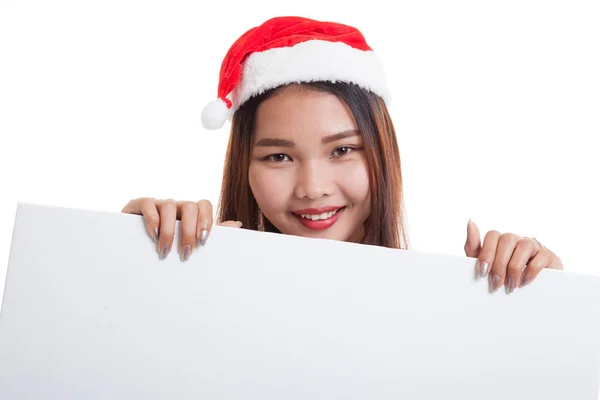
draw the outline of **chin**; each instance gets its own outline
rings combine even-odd
[[[284,229],[279,229],[282,233],[287,234],[304,237],[342,241],[348,241],[352,237],[354,232],[349,227],[343,226],[345,224],[339,224],[340,221],[327,229],[311,229],[299,224],[297,221],[293,220],[288,223],[282,224]]]

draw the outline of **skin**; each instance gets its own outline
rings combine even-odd
[[[482,244],[480,238],[480,231],[476,224],[469,220],[467,228],[467,237],[464,248],[466,256],[477,258],[476,269],[477,276],[481,278],[488,278],[490,292],[494,292],[504,285],[507,293],[511,293],[518,287],[523,287],[531,283],[544,268],[563,270],[562,260],[551,251],[532,238],[524,237],[511,233],[502,234],[495,230],[487,231]]]
[[[346,104],[332,94],[321,93],[298,86],[290,86],[262,103],[257,110],[257,121],[249,172],[249,178],[251,189],[263,214],[284,234],[355,242],[360,243],[364,235],[363,224],[369,214],[370,202],[367,164],[362,149],[362,139],[354,133],[357,127],[352,114]],[[476,273],[478,277],[488,279],[490,292],[494,292],[504,285],[507,293],[531,283],[543,268],[564,269],[561,260],[551,251],[532,239],[511,233],[501,233],[494,230],[487,232],[482,242],[478,226],[469,220],[464,250],[467,257],[477,258]],[[144,216],[147,233],[154,239],[160,259],[166,258],[172,249],[176,219],[181,221],[181,239],[177,249],[183,261],[188,260],[196,246],[204,246],[213,225],[213,207],[208,200],[192,201],[161,200],[147,197],[130,200],[121,212]],[[325,206],[346,207],[334,225],[324,230],[311,230],[300,223],[290,211],[308,208],[318,208]],[[218,225],[240,228],[242,224],[237,221],[227,221]]]
[[[363,224],[370,212],[370,200],[368,174],[368,167],[363,151],[363,143],[353,116],[347,105],[334,95],[290,86],[264,102],[258,107],[254,143],[249,171],[250,186],[262,212],[282,233],[300,236],[347,241],[360,242],[364,235]],[[312,230],[300,223],[291,211],[326,206],[345,207],[339,218],[332,227],[324,230]]]

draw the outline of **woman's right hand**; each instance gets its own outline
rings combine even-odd
[[[146,230],[149,235],[156,243],[156,248],[161,259],[165,259],[172,249],[175,231],[176,220],[180,220],[180,242],[178,248],[182,261],[187,261],[197,244],[205,245],[213,224],[213,211],[211,203],[207,200],[201,200],[197,202],[188,201],[162,200],[151,198],[139,198],[131,200],[123,209],[122,213],[142,215],[144,217]],[[237,221],[227,221],[219,224],[220,226],[241,227],[241,223]]]

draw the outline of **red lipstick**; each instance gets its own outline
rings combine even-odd
[[[344,211],[345,207],[324,207],[322,208],[314,208],[292,211],[292,213],[298,220],[301,223],[308,228],[314,230],[323,230],[328,228],[332,226],[339,218],[343,211]],[[324,213],[330,212],[338,210],[335,214],[330,217],[326,219],[320,219],[316,220],[304,218],[300,215],[318,215]]]

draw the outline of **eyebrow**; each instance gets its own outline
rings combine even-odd
[[[292,141],[281,139],[263,138],[258,141],[255,145],[255,147],[285,147],[294,148],[296,144]],[[327,136],[322,139],[322,143],[325,144],[331,143],[345,138],[356,136],[360,134],[358,130],[353,129],[341,132],[331,135]]]

